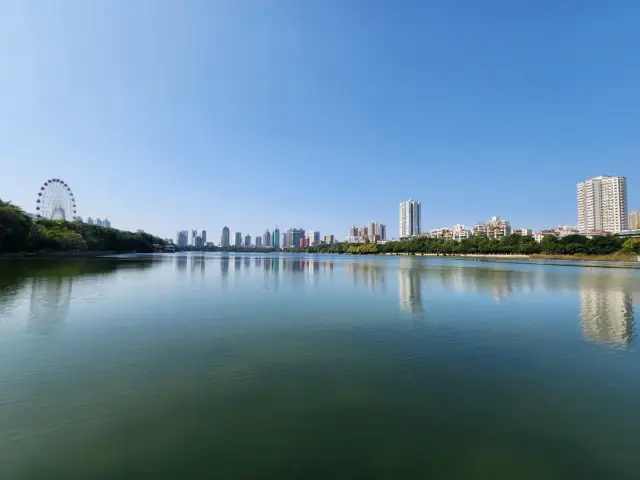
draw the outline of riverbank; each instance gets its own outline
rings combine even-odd
[[[600,262],[639,262],[639,256],[635,254],[622,253],[618,252],[610,255],[586,255],[582,254],[572,255],[549,255],[537,254],[531,255],[528,257],[532,259],[545,260],[579,261]]]
[[[383,255],[400,256],[417,256],[440,257],[468,259],[466,258],[491,260],[494,259],[511,259],[540,260],[550,261],[555,260],[570,262],[608,262],[639,263],[640,261],[638,256],[634,254],[618,253],[610,255],[557,255],[535,254],[530,255],[518,254],[449,254],[425,253],[418,252],[414,253],[387,253]]]

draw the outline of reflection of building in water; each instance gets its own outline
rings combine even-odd
[[[55,325],[64,322],[69,312],[71,297],[73,277],[38,277],[33,279],[31,286],[30,313],[30,327],[39,330],[46,331]]]
[[[634,325],[633,301],[631,292],[624,289],[624,284],[615,280],[616,275],[600,274],[583,274],[580,283],[580,313],[583,332],[586,338],[599,342],[628,344],[632,340]]]
[[[204,255],[191,255],[191,274],[193,275],[199,270],[201,275],[205,275],[205,265],[206,259]]]
[[[228,277],[229,271],[229,267],[230,261],[228,256],[224,256],[220,258],[220,269],[222,278],[225,279]]]
[[[251,261],[250,257],[244,257],[244,263],[243,261],[244,267],[245,269],[249,270],[251,265]]]
[[[386,267],[378,264],[370,263],[351,263],[347,265],[347,270],[349,274],[353,279],[354,284],[358,284],[361,280],[364,285],[376,290],[380,289],[384,291],[385,275]]]
[[[180,255],[175,257],[176,259],[176,266],[177,270],[181,272],[185,272],[187,269],[187,256],[185,255]]]
[[[420,270],[412,268],[406,268],[400,267],[398,269],[399,299],[401,308],[409,311],[413,313],[422,312],[421,289],[421,274]]]
[[[242,258],[238,256],[235,256],[234,261],[234,272],[239,272],[241,268],[242,264]]]

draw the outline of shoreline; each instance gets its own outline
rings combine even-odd
[[[28,253],[0,253],[0,260],[31,259],[57,259],[80,258],[97,258],[101,257],[131,253],[137,253],[135,252],[100,251],[80,251],[76,252],[50,252]]]

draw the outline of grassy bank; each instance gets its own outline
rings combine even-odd
[[[580,261],[592,261],[615,262],[637,262],[639,256],[636,254],[620,252],[606,255],[589,255],[585,254],[563,255],[539,254],[533,254],[528,257],[532,259],[549,260]]]

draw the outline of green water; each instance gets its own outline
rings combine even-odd
[[[341,256],[225,256],[213,255],[158,256],[152,259],[0,262],[0,479],[110,478],[321,479],[348,478],[527,479],[639,478],[640,412],[640,365],[634,317],[640,306],[640,272],[630,270],[499,264],[430,258],[384,258]]]

